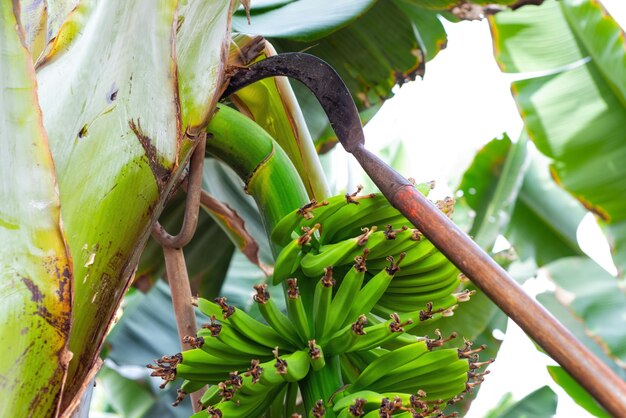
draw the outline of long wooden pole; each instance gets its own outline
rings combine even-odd
[[[324,109],[335,132],[344,149],[353,155],[387,198],[410,221],[479,288],[531,337],[610,413],[617,417],[626,417],[626,383],[579,341],[557,320],[529,295],[486,253],[414,188],[408,181],[377,157],[364,148],[364,136],[358,111],[346,86],[333,68],[321,59],[305,53],[286,53],[267,58],[234,73],[224,94],[226,96],[251,83],[267,77],[288,76],[305,84],[315,95]]]

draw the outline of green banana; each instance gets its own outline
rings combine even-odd
[[[383,235],[385,239],[378,242],[374,237],[371,237],[367,246],[370,250],[370,260],[384,259],[388,256],[404,252],[408,252],[414,249],[422,240],[421,236],[416,229],[412,229],[404,226],[398,229],[393,229],[391,224],[385,226],[385,229],[375,233]]]
[[[360,291],[352,293],[352,295],[357,294],[348,310],[348,314],[346,318],[353,318],[358,315],[368,313],[384,293],[399,269],[399,265],[405,256],[402,252],[396,263],[391,256],[387,258],[390,265],[378,273],[372,278],[367,283]],[[339,322],[339,326],[342,326],[345,320],[343,322]]]
[[[363,187],[359,185],[355,193],[335,196],[318,203],[313,201],[283,217],[275,227],[271,235],[271,240],[279,245],[284,246],[288,243],[291,238],[294,231],[300,231],[302,227],[311,227],[316,223],[323,224],[328,217],[338,210],[347,205],[358,205],[362,199],[368,199],[374,197],[374,193],[361,196],[357,196]]]
[[[262,345],[240,334],[233,328],[227,324],[218,324],[216,321],[216,317],[214,315],[210,317],[210,324],[202,324],[202,328],[209,329],[212,337],[217,339],[226,345],[245,354],[253,356],[262,356],[267,355],[268,347]]]
[[[172,406],[176,407],[185,399],[188,394],[195,392],[201,389],[207,385],[202,382],[195,381],[189,380],[184,380],[180,387],[177,391],[177,397],[172,404]]]
[[[198,337],[194,339],[201,341],[202,342],[197,344],[198,348],[207,353],[216,357],[230,360],[239,361],[246,360],[247,354],[236,347],[232,347],[215,338],[215,333],[216,329],[212,330],[205,328],[198,331]],[[268,353],[263,356],[259,358],[268,358]]]
[[[406,288],[417,288],[421,289],[426,286],[441,283],[452,278],[457,278],[459,274],[459,270],[451,262],[436,269],[426,273],[412,275],[398,276],[390,285],[388,289],[389,293],[405,291]]]
[[[218,317],[222,313],[222,309],[220,306],[213,302],[203,298],[198,298],[196,302],[199,310],[208,317],[214,316]]]
[[[304,256],[305,250],[316,230],[320,228],[319,223],[310,228],[305,228],[304,233],[303,234],[286,245],[279,254],[274,265],[273,279],[273,284],[276,285],[292,275],[299,267]]]
[[[323,274],[325,268],[329,266],[334,266],[344,264],[356,256],[362,251],[361,247],[365,245],[370,237],[377,229],[363,228],[362,234],[355,238],[351,238],[340,242],[321,246],[318,252],[311,251],[302,258],[300,266],[305,275],[311,277],[315,277]]]
[[[402,246],[397,249],[402,249],[406,254],[406,259],[405,259],[402,271],[409,266],[413,266],[427,260],[432,256],[437,253],[437,250],[431,242],[422,237],[419,241],[414,241],[410,238],[404,240]],[[379,258],[372,260],[370,267],[376,270],[384,268],[386,259]],[[395,252],[386,255],[398,254],[400,252]],[[431,260],[431,265],[433,261],[439,261],[439,259]]]
[[[326,200],[318,203],[314,198],[313,200],[296,210],[284,216],[275,226],[270,237],[272,241],[279,245],[284,246],[291,240],[293,239],[292,234],[297,231],[301,230],[303,226],[303,221],[313,219],[315,216],[311,213],[317,209],[329,206],[330,202]],[[316,223],[320,221],[315,218]]]
[[[366,270],[366,263],[369,251],[365,249],[362,256],[356,256],[354,265],[344,276],[331,302],[327,319],[325,322],[325,326],[321,332],[319,337],[322,343],[340,329],[344,326],[344,322],[349,322],[352,317],[346,314],[350,311],[350,307],[364,280]]]
[[[381,376],[404,364],[414,360],[429,351],[428,347],[425,341],[422,341],[397,349],[379,357],[371,363],[364,369],[359,377],[349,388],[350,391],[357,391],[368,387]]]
[[[176,368],[176,376],[181,378],[198,382],[202,382],[206,384],[215,384],[227,378],[233,370],[230,368],[225,367],[221,370],[203,369],[199,369],[194,366],[188,366],[184,364],[179,364]]]
[[[351,324],[336,332],[323,347],[329,355],[333,355],[362,350],[367,350],[378,347],[387,341],[399,336],[402,332],[407,331],[416,326],[417,322],[407,316],[400,317],[398,314],[392,314],[390,320],[365,328],[365,324],[367,324],[367,319],[365,315],[361,315],[355,324]]]
[[[443,277],[439,282],[428,284],[416,285],[412,287],[399,287],[388,288],[386,294],[393,295],[398,294],[402,295],[421,294],[429,292],[431,293],[450,286],[454,283],[455,285],[454,289],[456,289],[460,283],[458,276],[458,272],[454,272]]]
[[[286,280],[288,285],[287,294],[287,310],[289,318],[294,326],[301,340],[306,341],[312,338],[313,334],[311,325],[308,320],[306,312],[300,296],[296,278],[291,278]]]
[[[285,356],[286,363],[286,373],[284,377],[287,382],[297,382],[301,380],[308,374],[311,364],[311,362],[308,350],[301,350],[294,352],[287,356]]]
[[[450,281],[444,283],[444,287],[438,288],[432,291],[427,291],[419,293],[407,293],[403,294],[391,293],[386,293],[379,299],[378,303],[390,307],[396,307],[399,309],[406,307],[405,311],[413,311],[428,302],[434,302],[452,295],[453,304],[456,304],[456,297],[454,297],[453,293],[457,288],[460,282],[459,278],[454,276]]]
[[[315,340],[309,340],[309,349],[308,353],[310,360],[311,366],[314,371],[317,371],[323,368],[326,364],[323,351],[321,346],[317,344]]]
[[[435,299],[431,299],[427,302],[419,302],[417,303],[403,300],[403,305],[400,306],[389,303],[384,294],[372,310],[372,313],[382,317],[387,316],[396,311],[403,313],[419,311],[420,321],[431,320],[437,320],[443,317],[448,317],[453,315],[457,306],[457,298],[454,293],[449,292],[446,296]],[[441,292],[446,293],[447,291]]]
[[[333,277],[333,267],[327,267],[323,276],[316,286],[314,295],[313,310],[313,315],[315,324],[315,336],[319,339],[324,335],[324,331],[328,323],[332,298],[333,288],[336,282]]]
[[[379,220],[390,218],[398,214],[397,210],[391,206],[384,196],[380,194],[376,194],[373,198],[364,200],[357,205],[346,205],[335,212],[324,221],[320,242],[322,244],[338,241],[337,235],[348,233],[347,237],[352,236],[354,230],[358,231],[362,226],[377,224]]]
[[[181,352],[182,359],[180,363],[192,367],[197,367],[201,369],[218,368],[224,367],[230,370],[240,369],[246,365],[248,361],[242,356],[236,359],[234,358],[225,358],[221,356],[209,353],[201,349],[197,348]]]
[[[434,371],[442,371],[459,360],[457,351],[454,349],[443,349],[425,353],[415,359],[388,371],[385,375],[376,380],[374,383],[370,384],[371,389],[380,391],[391,390],[395,390],[396,385],[399,381],[410,380],[417,380],[422,376]]]
[[[222,310],[223,316],[223,322],[232,326],[237,331],[248,338],[256,342],[269,348],[273,348],[277,346],[283,348],[295,349],[296,347],[270,327],[260,322],[253,318],[244,311],[226,304],[226,298],[216,298],[215,300]]]
[[[278,308],[270,297],[266,284],[262,284],[260,285],[255,285],[254,288],[257,292],[253,299],[257,304],[261,314],[270,326],[279,334],[293,345],[300,346],[304,344],[295,327],[288,317]]]
[[[378,347],[382,344],[399,336],[416,326],[419,322],[405,316],[401,318],[398,314],[392,314],[391,319],[381,324],[372,326],[365,328],[365,335],[360,336],[348,350],[346,350],[347,352],[363,350],[367,350]]]
[[[407,260],[402,269],[397,274],[398,277],[423,273],[434,270],[449,262],[449,260],[440,252],[435,250],[426,257],[423,257],[415,261]]]
[[[211,385],[203,395],[200,400],[201,404],[205,407],[209,405],[217,402],[219,398],[220,387],[216,385]]]

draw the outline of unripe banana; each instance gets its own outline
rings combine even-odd
[[[219,392],[221,391],[220,390],[219,386],[215,385],[210,385],[207,390],[202,396],[200,400],[200,403],[205,407],[212,404],[217,403],[220,397]]]
[[[211,331],[211,336],[217,339],[226,345],[234,349],[251,356],[265,356],[269,350],[268,347],[262,345],[240,334],[233,328],[227,324],[221,324],[217,323],[215,316],[210,316],[210,324],[203,324],[202,327]]]
[[[287,365],[287,371],[284,379],[288,382],[297,382],[301,380],[306,376],[309,371],[311,364],[310,358],[307,350],[299,350],[286,357]]]
[[[356,381],[349,388],[350,392],[358,391],[367,388],[380,377],[402,365],[415,360],[422,355],[428,352],[428,347],[425,341],[422,341],[397,349],[379,357],[367,366]]]
[[[365,328],[367,321],[366,315],[361,315],[356,322],[345,327],[333,335],[324,346],[326,352],[330,355],[335,355],[347,352],[363,350],[367,350],[378,347],[385,342],[394,338],[409,330],[415,326],[417,322],[411,318],[406,316],[402,318],[396,314],[392,314],[391,319],[382,323]]]
[[[324,245],[332,242],[336,242],[342,240],[336,237],[343,233],[346,237],[354,236],[354,231],[359,231],[362,226],[376,225],[380,220],[389,218],[393,215],[398,213],[396,209],[390,206],[385,197],[377,193],[373,198],[364,200],[358,205],[346,205],[327,218],[322,227],[322,233],[320,239],[320,243]]]
[[[390,265],[375,275],[358,293],[354,292],[356,296],[348,311],[346,318],[354,318],[356,315],[369,313],[372,308],[384,293],[394,277],[395,273],[399,270],[399,266],[406,254],[402,253],[396,262],[391,256],[387,258]],[[341,327],[346,320],[340,323]]]
[[[302,341],[307,341],[313,337],[313,332],[312,327],[306,313],[297,285],[297,278],[291,278],[286,280],[288,285],[287,294],[287,311],[292,324],[293,324],[299,336]]]
[[[292,275],[300,266],[302,259],[313,234],[321,226],[317,224],[312,228],[306,228],[301,236],[293,240],[284,247],[277,257],[274,268],[273,277],[273,284],[276,285]]]
[[[328,217],[338,210],[347,205],[358,205],[361,200],[372,198],[374,194],[358,196],[363,187],[359,185],[356,192],[344,196],[338,195],[324,200],[320,202],[313,201],[292,212],[279,221],[272,232],[271,237],[272,241],[284,247],[292,238],[292,234],[301,230],[302,227],[311,227],[316,223],[323,224]]]
[[[435,250],[425,257],[421,257],[417,260],[412,262],[407,259],[401,270],[397,274],[398,277],[409,275],[419,274],[434,270],[445,264],[450,263],[448,259],[439,251]]]
[[[335,266],[345,264],[363,251],[362,248],[367,242],[369,238],[375,231],[375,229],[363,228],[362,234],[355,238],[351,238],[334,244],[330,244],[321,246],[318,252],[311,251],[302,258],[300,266],[305,274],[310,277],[316,277],[322,274],[327,266]]]
[[[432,256],[438,253],[438,251],[431,242],[422,237],[418,241],[414,241],[412,238],[404,239],[402,248],[406,254],[406,257],[403,263],[403,267],[402,272],[406,268],[410,266],[412,267],[419,263],[424,262]],[[372,259],[371,268],[377,270],[385,267],[385,259],[379,258],[373,261]],[[439,258],[431,261],[427,266],[432,265],[433,261],[440,262]],[[388,255],[398,254],[399,252],[387,254]]]
[[[269,348],[273,348],[277,346],[282,348],[295,349],[296,347],[280,335],[272,328],[260,322],[253,318],[244,311],[226,304],[226,298],[216,298],[216,302],[222,310],[222,314],[223,322],[231,326],[241,334],[254,341]]]
[[[257,303],[262,316],[273,329],[285,339],[291,343],[297,346],[303,345],[304,343],[289,318],[283,314],[270,297],[266,284],[253,286],[257,292],[253,299]]]
[[[443,349],[425,353],[415,359],[390,370],[381,378],[370,384],[371,389],[383,392],[391,390],[395,390],[396,385],[401,381],[413,381],[420,382],[420,377],[428,374],[434,371],[441,372],[458,361],[467,362],[459,359],[456,349]]]
[[[326,269],[324,275],[316,286],[314,296],[313,309],[313,313],[315,329],[315,335],[318,340],[324,335],[324,331],[329,321],[330,311],[332,299],[333,288],[336,282],[333,276],[333,268],[329,266]]]
[[[323,351],[321,346],[317,344],[315,340],[309,340],[309,349],[308,353],[310,360],[311,366],[315,372],[323,368],[326,364]]]
[[[458,268],[451,263],[447,263],[440,267],[429,272],[419,274],[399,276],[389,285],[388,292],[392,293],[396,292],[400,292],[407,288],[423,288],[423,287],[441,283],[452,278],[458,278],[459,272]]]
[[[364,280],[366,270],[366,262],[369,250],[365,249],[362,256],[356,257],[354,266],[346,273],[339,286],[330,306],[330,311],[324,328],[320,334],[320,339],[322,343],[344,326],[344,322],[350,322],[350,318],[356,318],[356,315],[352,317],[348,315],[350,311],[350,306],[354,301],[354,297],[359,291]]]

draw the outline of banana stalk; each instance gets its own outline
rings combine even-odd
[[[267,132],[242,114],[224,105],[218,105],[218,110],[207,128],[208,137],[206,149],[207,153],[223,161],[233,169],[244,182],[246,192],[254,198],[259,208],[268,236],[282,217],[308,202],[308,196],[295,168],[285,153]],[[276,256],[277,250],[275,246],[274,251]]]

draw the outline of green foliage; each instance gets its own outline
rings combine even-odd
[[[550,418],[554,416],[556,412],[557,402],[557,396],[548,386],[544,386],[528,395],[519,401],[514,402],[510,394],[501,400],[499,405],[491,411],[485,418]]]

